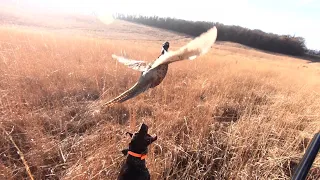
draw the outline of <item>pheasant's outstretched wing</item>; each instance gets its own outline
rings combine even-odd
[[[177,61],[184,60],[188,60],[186,59],[192,60],[199,56],[204,54],[208,52],[211,47],[215,42],[217,37],[217,30],[215,26],[214,27],[210,29],[196,38],[192,40],[187,44],[179,49],[175,51],[171,51],[161,56],[156,60],[152,63],[151,69],[155,68],[160,65],[163,64],[168,64]]]
[[[135,70],[143,72],[144,71],[147,69],[148,63],[144,61],[141,61],[129,59],[124,57],[115,55],[113,53],[112,58],[113,58],[117,60],[119,62]]]

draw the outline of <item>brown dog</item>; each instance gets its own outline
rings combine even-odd
[[[146,166],[145,160],[149,145],[156,140],[157,140],[157,136],[153,137],[148,134],[148,127],[144,122],[141,126],[139,131],[133,135],[132,133],[127,132],[130,136],[132,138],[130,143],[129,144],[129,149],[125,149],[121,151],[124,155],[128,155],[126,160],[120,171],[120,173],[118,177],[118,180],[150,180],[150,175],[148,170]]]

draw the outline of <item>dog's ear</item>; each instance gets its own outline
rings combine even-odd
[[[120,152],[122,152],[125,157],[128,153],[129,149],[124,149]]]
[[[129,132],[126,132],[126,135],[129,135],[132,139],[133,134]]]

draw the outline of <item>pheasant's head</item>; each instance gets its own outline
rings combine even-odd
[[[163,43],[163,46],[162,46],[164,50],[168,51],[170,45],[169,42],[167,42]]]

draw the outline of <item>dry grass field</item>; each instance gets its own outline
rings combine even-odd
[[[270,54],[235,44],[218,42],[209,53],[193,61],[183,61],[171,64],[166,78],[159,86],[120,105],[104,109],[98,113],[91,113],[89,106],[93,103],[106,99],[113,98],[133,85],[139,77],[140,73],[130,69],[112,59],[111,54],[124,54],[131,58],[152,61],[159,55],[163,41],[170,40],[172,50],[184,45],[188,40],[173,40],[156,29],[152,29],[156,38],[152,41],[134,34],[130,40],[121,40],[123,34],[130,35],[130,29],[138,28],[135,33],[148,34],[150,29],[128,23],[117,21],[127,29],[114,29],[106,34],[115,33],[116,40],[105,38],[101,35],[87,36],[83,33],[63,33],[50,30],[3,26],[0,29],[0,121],[2,129],[0,129],[0,179],[29,179],[26,168],[20,158],[24,157],[34,179],[115,179],[124,158],[120,151],[128,146],[129,139],[124,132],[135,131],[143,121],[150,127],[150,134],[156,134],[159,138],[149,149],[147,163],[152,179],[290,179],[313,134],[320,131],[320,64],[282,55]],[[320,159],[318,156],[307,178],[312,179],[320,179]],[[22,151],[18,153],[14,143]]]

